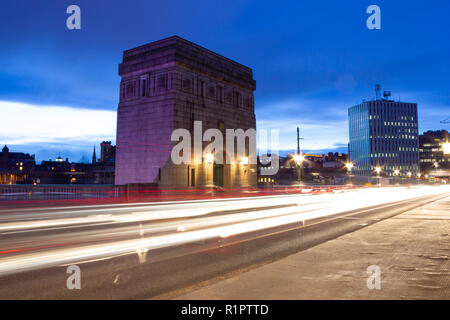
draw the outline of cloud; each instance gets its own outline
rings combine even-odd
[[[116,128],[116,112],[101,110],[96,110],[59,106],[41,106],[16,102],[0,101],[0,118],[2,121],[0,128],[0,143],[5,143],[18,145],[42,142],[49,143],[61,143],[70,144],[71,141],[85,141],[114,140]]]

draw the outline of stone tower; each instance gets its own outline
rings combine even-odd
[[[251,69],[193,43],[175,36],[145,45],[123,52],[123,62],[119,65],[120,85],[120,99],[117,116],[117,135],[115,185],[154,183],[164,187],[176,187],[180,188],[210,186],[251,186],[256,184],[256,164],[246,164],[238,159],[232,164],[220,164],[202,159],[199,163],[174,165],[170,158],[171,150],[176,143],[171,141],[171,135],[174,129],[181,128],[187,129],[192,133],[195,121],[202,121],[202,129],[216,128],[222,131],[226,129],[256,129],[253,93],[257,86]],[[250,151],[257,153],[254,145]]]

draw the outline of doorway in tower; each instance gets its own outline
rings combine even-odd
[[[213,181],[214,185],[223,187],[223,164],[214,164],[213,171]]]
[[[195,187],[195,169],[188,166],[187,169],[187,185],[191,187]]]

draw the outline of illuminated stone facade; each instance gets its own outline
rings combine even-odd
[[[120,102],[118,107],[115,185],[154,183],[164,187],[245,186],[256,186],[256,164],[245,164],[235,157],[231,164],[223,164],[209,163],[203,156],[198,163],[174,165],[170,157],[172,148],[177,142],[171,142],[171,135],[174,129],[183,128],[193,132],[194,121],[202,121],[202,129],[216,128],[222,131],[226,129],[256,129],[253,92],[257,86],[251,69],[179,37],[174,36],[123,52],[123,61],[119,67],[119,74],[122,78],[120,88]],[[246,152],[257,151],[247,148]],[[203,142],[205,146],[210,142]]]

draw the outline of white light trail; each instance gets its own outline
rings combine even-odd
[[[281,226],[294,223],[298,223],[339,213],[376,206],[385,205],[399,201],[434,195],[449,193],[450,187],[441,186],[441,187],[385,188],[364,189],[354,192],[339,194],[329,194],[318,196],[311,196],[313,199],[306,205],[301,205],[265,210],[257,210],[253,212],[227,214],[220,216],[206,217],[167,224],[157,224],[146,229],[167,227],[173,225],[173,233],[130,240],[125,240],[81,247],[58,249],[53,249],[43,252],[28,253],[0,258],[0,275],[39,268],[100,259],[138,252],[141,255],[151,250],[197,241],[224,237]],[[223,204],[217,203],[218,208]]]

